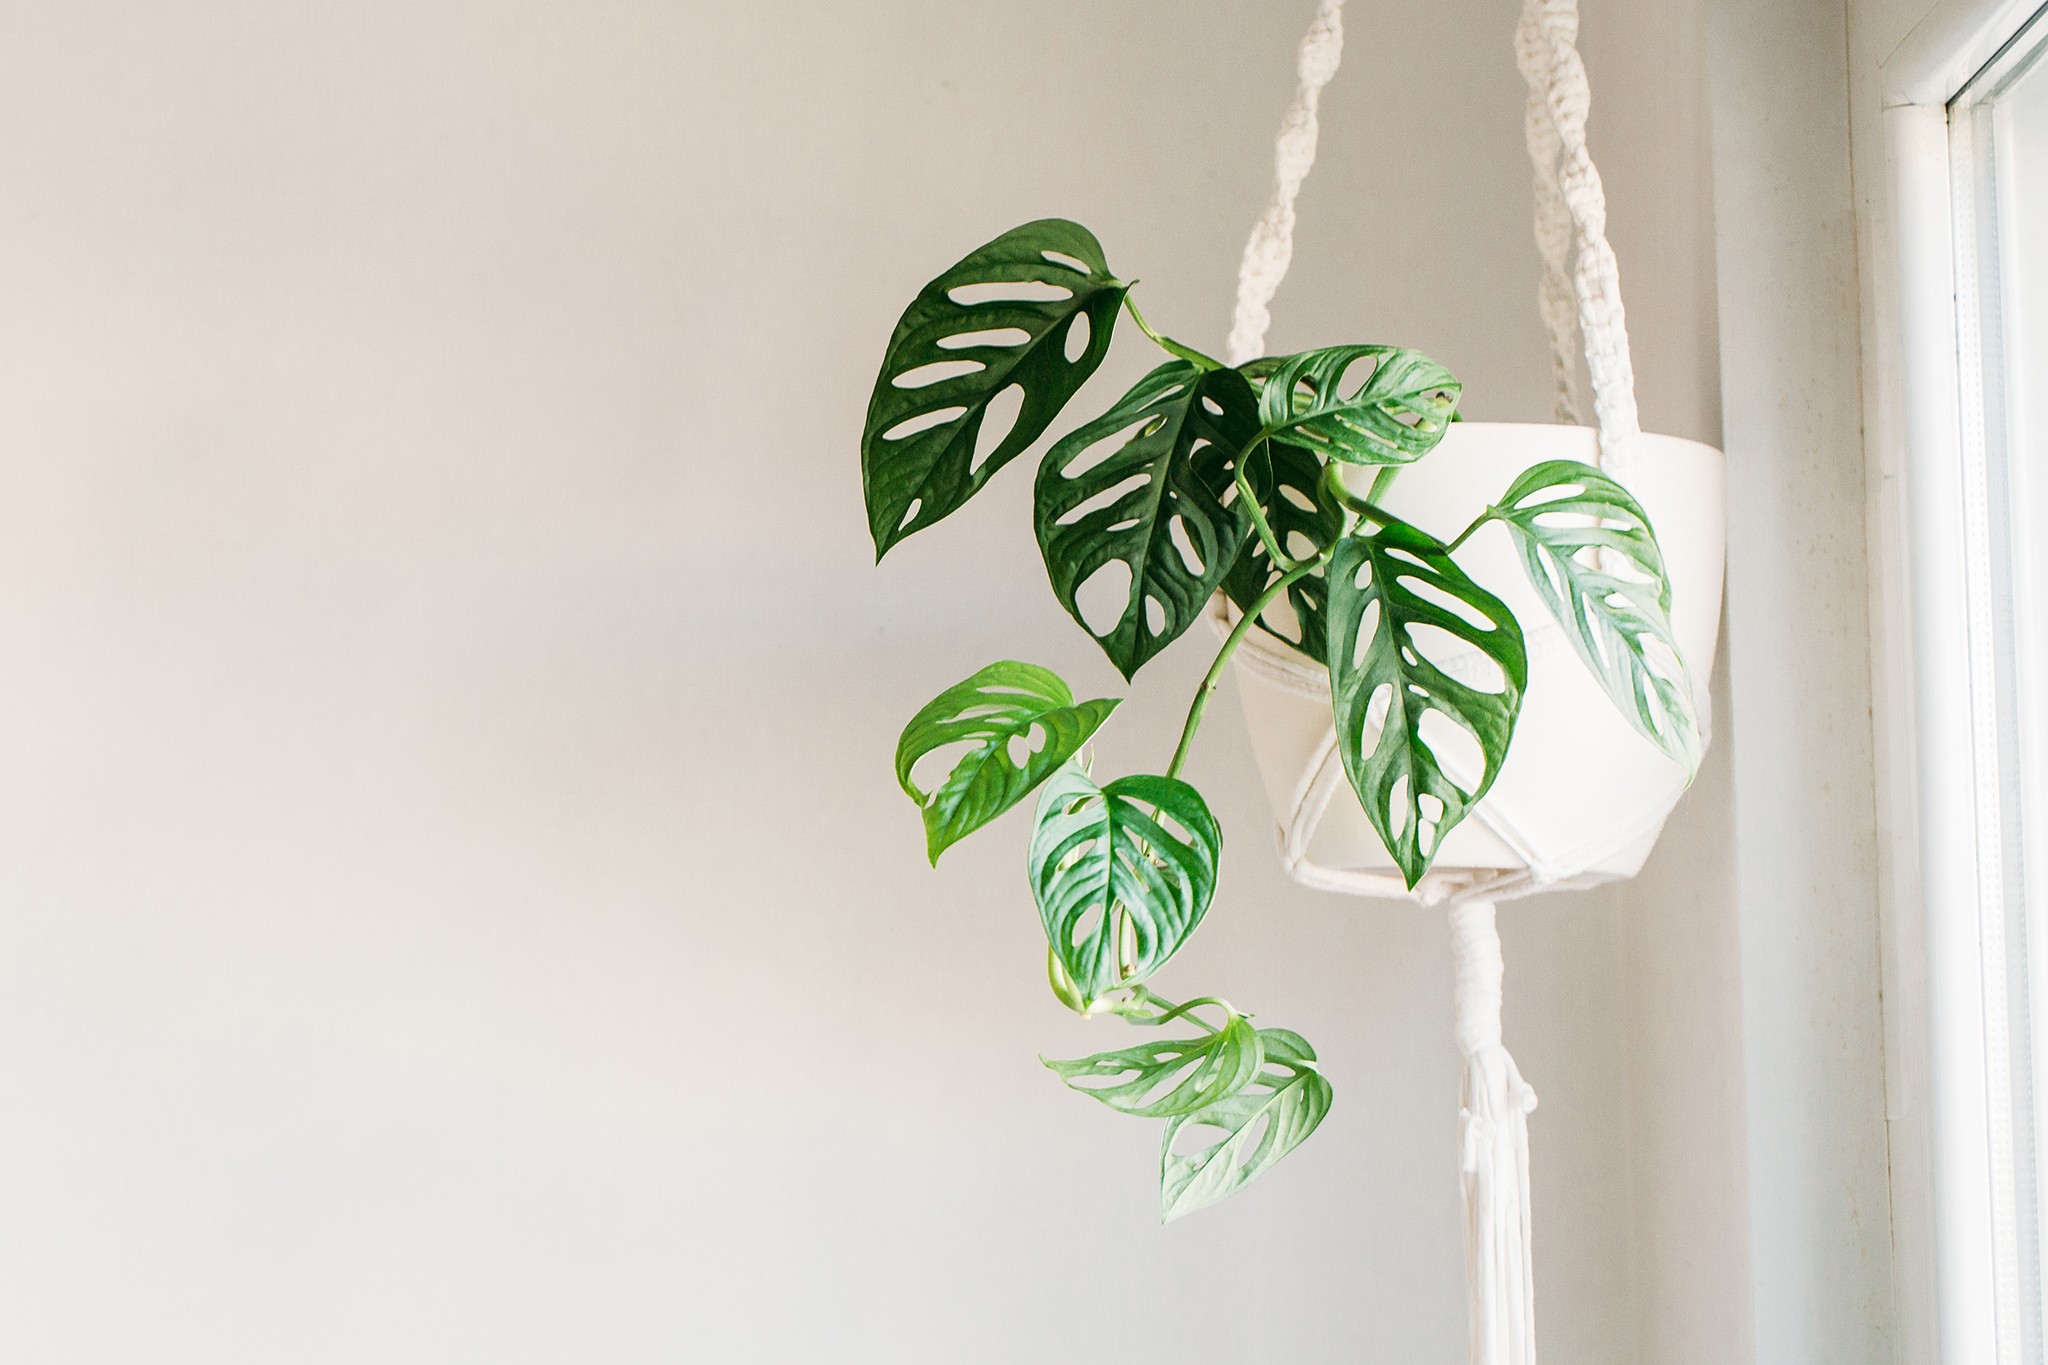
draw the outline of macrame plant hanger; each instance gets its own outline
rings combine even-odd
[[[1582,425],[1588,413],[1578,362],[1583,355],[1602,468],[1628,484],[1639,427],[1617,264],[1606,237],[1605,193],[1585,143],[1589,88],[1577,47],[1577,0],[1526,0],[1516,40],[1517,64],[1528,86],[1524,135],[1534,171],[1535,236],[1544,269],[1538,301],[1550,345],[1557,421]],[[1465,1063],[1460,1124],[1471,1362],[1475,1365],[1531,1365],[1536,1360],[1527,1117],[1537,1101],[1501,1040],[1503,964],[1493,901],[1484,887],[1440,887],[1421,896],[1447,907],[1453,949],[1455,1033]],[[1319,97],[1341,61],[1343,0],[1322,0],[1298,51],[1298,88],[1277,137],[1274,192],[1245,246],[1228,346],[1229,363],[1237,366],[1262,354],[1271,301],[1291,262],[1296,197],[1316,155]],[[1562,880],[1579,869],[1564,867],[1516,890]]]

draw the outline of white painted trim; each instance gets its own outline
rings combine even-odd
[[[1945,106],[2041,8],[2041,0],[1942,0],[1912,29],[1882,65],[1882,87],[1885,106]]]
[[[1956,271],[1948,103],[2040,9],[2042,0],[1941,0],[1880,65],[1886,192],[1866,245],[1874,277],[1864,379],[1873,397],[1869,422],[1874,646],[1886,839],[1887,1084],[1893,1155],[1894,1256],[1903,1359],[1918,1365],[1976,1365],[1998,1359],[1983,953],[1971,704],[1969,601]]]
[[[1971,751],[1968,619],[1956,606],[1966,598],[1953,248],[1946,111],[1941,105],[1900,105],[1884,111],[1898,294],[1898,384],[1888,386],[1899,406],[1907,544],[1891,548],[1911,555],[1908,619],[1889,623],[1886,638],[1907,652],[1912,681],[1913,772],[1893,775],[1913,787],[1893,808],[1916,812],[1917,879],[1900,891],[1925,907],[1915,918],[1920,940],[1894,945],[1906,970],[1924,973],[1927,1122],[1931,1165],[1932,1255],[1941,1360],[1954,1362],[1995,1360],[1982,982],[1976,915],[1975,767]]]

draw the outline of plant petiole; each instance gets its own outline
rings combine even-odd
[[[1241,643],[1263,613],[1293,583],[1326,565],[1334,554],[1334,543],[1312,559],[1298,563],[1274,580],[1244,613],[1225,641],[1195,694],[1177,747],[1165,777],[1177,778],[1189,755],[1193,740],[1211,698],[1219,685],[1225,668]]]
[[[1226,368],[1221,362],[1158,332],[1151,327],[1139,309],[1131,292],[1138,281],[1132,280],[1123,295],[1123,305],[1143,334],[1168,353],[1188,362],[1205,371],[1214,371]]]
[[[1498,509],[1492,506],[1488,506],[1445,547],[1447,553],[1454,552],[1465,543],[1468,538],[1497,516]]]
[[[1184,1016],[1211,1034],[1220,1031],[1192,1011],[1204,1006],[1216,1006],[1223,1010],[1227,1018],[1237,1013],[1224,999],[1208,996],[1198,997],[1177,1005],[1143,986],[1135,985],[1130,988],[1131,1005],[1141,1008],[1149,1007],[1159,1009],[1162,1013],[1141,1015],[1118,1010],[1130,1023],[1145,1026],[1162,1026]]]
[[[1267,439],[1262,435],[1237,462],[1234,477],[1236,487],[1250,513],[1257,533],[1275,570],[1284,573],[1295,567],[1295,562],[1282,550],[1277,536],[1270,524],[1249,481],[1247,470],[1251,455]]]

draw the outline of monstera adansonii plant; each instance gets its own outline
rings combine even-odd
[[[1179,1034],[1048,1067],[1071,1087],[1124,1114],[1164,1121],[1159,1186],[1165,1222],[1220,1200],[1267,1171],[1315,1130],[1332,1104],[1332,1087],[1307,1040],[1206,995],[1175,1004],[1149,987],[1210,911],[1222,850],[1221,829],[1201,794],[1180,776],[1207,706],[1236,648],[1260,627],[1327,667],[1341,759],[1368,818],[1412,888],[1446,836],[1485,796],[1508,753],[1528,673],[1523,631],[1502,601],[1459,568],[1455,551],[1482,526],[1497,521],[1515,538],[1537,594],[1629,723],[1691,772],[1700,752],[1693,696],[1671,633],[1666,568],[1647,516],[1625,489],[1592,466],[1561,459],[1532,467],[1449,543],[1389,513],[1377,502],[1401,469],[1431,453],[1457,418],[1460,382],[1427,356],[1389,345],[1344,345],[1230,367],[1152,330],[1086,228],[1048,218],[1015,228],[974,251],[924,287],[896,325],[868,409],[861,451],[866,508],[877,555],[952,513],[1044,434],[1105,357],[1121,311],[1168,357],[1108,410],[1052,443],[1036,473],[1034,524],[1053,592],[1127,680],[1195,623],[1214,593],[1224,592],[1240,612],[1195,695],[1165,771],[1101,778],[1086,747],[1120,702],[1077,699],[1059,675],[1028,662],[998,661],[935,696],[910,722],[897,743],[897,780],[921,811],[930,860],[1037,791],[1027,875],[1047,935],[1052,993],[1070,1010]],[[1460,783],[1439,760],[1444,721],[1476,742],[1479,773]]]

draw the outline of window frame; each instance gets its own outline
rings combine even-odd
[[[1884,920],[1888,1111],[1892,1126],[1895,1269],[1902,1312],[1931,1317],[1925,1337],[1941,1363],[2013,1360],[2010,1316],[2002,1356],[1998,1283],[2013,1274],[2013,1256],[2001,1243],[1993,1104],[2009,1087],[1995,1081],[2002,1055],[1986,1029],[1987,1011],[2004,1003],[1986,990],[1985,842],[1980,836],[1986,757],[1976,711],[1984,686],[1982,656],[1972,656],[1972,613],[1955,609],[1984,595],[1981,487],[1972,484],[1966,364],[1970,351],[1958,227],[1950,104],[2043,10],[2042,0],[1947,0],[1935,6],[1880,68],[1886,191],[1875,244],[1876,290],[1866,381],[1879,398],[1870,434],[1874,664],[1879,678],[1878,740],[1885,757],[1880,795],[1888,892]]]

